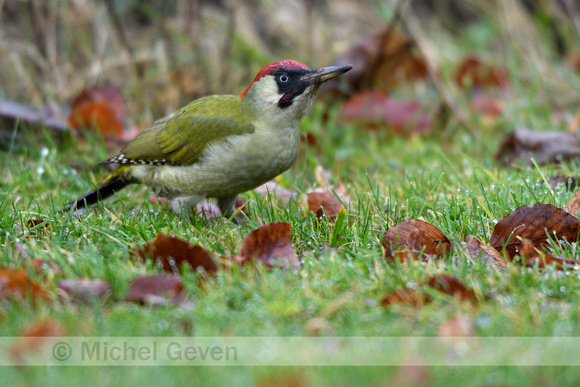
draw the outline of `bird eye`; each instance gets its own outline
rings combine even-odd
[[[289,77],[286,75],[281,75],[279,79],[281,81],[279,82],[285,83],[289,81]]]

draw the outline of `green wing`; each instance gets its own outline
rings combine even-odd
[[[172,115],[162,118],[151,125],[126,145],[122,152],[127,158],[137,160],[165,160],[184,165],[189,165],[197,162],[205,147],[210,143],[222,140],[229,136],[253,133],[255,127],[249,122],[245,121],[239,97],[233,96],[220,95],[201,98],[187,105]]]

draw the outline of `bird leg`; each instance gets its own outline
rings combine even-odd
[[[218,198],[218,206],[222,215],[226,218],[231,219],[232,222],[239,224],[240,222],[236,217],[232,217],[235,212],[235,205],[238,195],[232,195],[234,196],[222,197]]]

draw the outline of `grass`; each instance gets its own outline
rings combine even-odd
[[[268,222],[281,221],[292,224],[293,242],[303,265],[298,273],[249,267],[219,272],[204,290],[197,287],[198,273],[184,273],[184,283],[193,307],[145,307],[111,301],[87,306],[56,302],[33,308],[27,304],[3,302],[0,336],[17,336],[28,323],[49,316],[63,325],[68,336],[304,336],[312,334],[313,320],[323,327],[315,332],[325,336],[435,336],[446,321],[459,314],[472,322],[477,336],[579,336],[577,299],[580,292],[579,275],[511,266],[499,273],[479,263],[470,263],[458,248],[447,261],[386,263],[381,245],[383,233],[396,222],[417,217],[432,223],[457,242],[471,234],[487,241],[497,220],[519,206],[545,202],[562,207],[573,193],[559,188],[553,196],[541,178],[575,170],[575,165],[507,169],[497,165],[492,157],[504,131],[500,125],[482,130],[477,139],[452,126],[426,136],[390,134],[336,121],[336,108],[318,104],[302,127],[318,137],[321,149],[304,148],[296,165],[282,176],[282,182],[301,193],[317,187],[313,169],[319,164],[329,169],[333,180],[346,183],[351,197],[345,222],[338,233],[332,223],[320,222],[297,201],[285,206],[252,193],[241,195],[250,203],[246,225],[238,226],[218,220],[185,224],[164,207],[149,204],[147,188],[133,187],[103,204],[108,210],[93,211],[79,220],[55,212],[62,204],[94,186],[101,172],[91,167],[111,153],[96,135],[87,134],[87,139],[68,138],[59,144],[48,136],[34,137],[26,127],[15,128],[25,137],[1,154],[2,176],[0,211],[3,250],[0,254],[0,265],[21,268],[25,259],[16,246],[23,245],[30,256],[57,263],[64,273],[43,278],[31,271],[29,276],[41,282],[55,294],[58,278],[101,278],[113,284],[115,298],[127,292],[127,282],[139,275],[158,272],[155,267],[131,262],[129,253],[161,233],[174,235],[204,247],[215,256],[238,255],[242,239],[252,230]],[[327,367],[297,368],[190,368],[55,368],[45,368],[5,369],[3,379],[30,384],[58,384],[63,378],[81,383],[89,372],[99,384],[123,380],[132,384],[191,382],[221,384],[235,377],[235,386],[286,380],[315,385],[374,385],[387,378],[398,380],[402,371],[398,367],[346,368]],[[443,384],[451,379],[470,384],[531,384],[541,380],[566,384],[580,375],[575,369],[549,368],[432,368],[411,372],[411,376],[425,371],[433,384]],[[413,286],[438,273],[452,274],[474,289],[480,301],[475,305],[442,295],[420,309],[404,305],[385,310],[377,304],[386,293]],[[40,217],[50,219],[52,230],[47,236],[27,229],[27,220]],[[315,253],[324,246],[340,245],[340,252]],[[322,120],[324,109],[331,109],[330,120]],[[571,249],[566,253],[573,257],[578,254]]]

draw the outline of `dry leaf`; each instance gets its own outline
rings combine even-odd
[[[456,71],[455,76],[455,82],[460,86],[467,86],[474,87],[489,86],[504,87],[508,85],[508,75],[506,69],[496,66],[491,66],[484,64],[476,57],[467,57],[461,62]]]
[[[157,305],[178,304],[183,301],[182,293],[183,291],[183,285],[180,276],[170,275],[153,275],[136,278],[130,286],[127,294],[124,300],[131,302],[138,303],[142,305]]]
[[[421,292],[421,290],[417,289],[407,289],[403,290],[398,290],[390,293],[381,300],[381,306],[386,307],[396,303],[400,303],[412,306],[418,308],[425,304],[429,302],[429,297]]]
[[[30,297],[34,302],[39,298],[47,301],[51,300],[48,292],[34,281],[29,278],[26,272],[12,269],[4,267],[0,267],[0,300],[10,299],[25,300]]]
[[[287,206],[290,200],[296,198],[297,192],[280,186],[276,181],[270,181],[254,189],[254,191],[262,196],[266,197],[271,196],[275,198],[281,199],[283,203]]]
[[[347,122],[355,122],[362,123],[373,129],[380,127],[388,127],[397,132],[411,131],[412,132],[429,132],[434,126],[432,115],[416,101],[403,101],[390,98],[386,93],[378,91],[366,91],[355,95],[348,99],[344,104],[341,110],[340,119]]]
[[[298,271],[300,263],[291,242],[291,227],[289,223],[275,222],[260,227],[252,232],[243,240],[241,250],[241,256],[247,259],[255,259],[263,263],[269,267],[275,267],[292,268]]]
[[[439,328],[438,336],[445,337],[466,337],[475,336],[475,325],[473,319],[466,317],[467,316],[456,315],[441,324]]]
[[[406,260],[410,253],[413,259],[419,259],[422,253],[423,260],[427,260],[432,256],[439,258],[448,253],[450,249],[451,245],[448,239],[438,228],[427,222],[417,219],[412,219],[400,222],[388,229],[385,233],[383,238],[383,242],[387,259],[394,259],[395,257],[402,261]]]
[[[168,272],[175,274],[181,272],[184,264],[189,264],[194,270],[200,267],[210,274],[217,271],[217,266],[204,248],[197,245],[193,246],[186,242],[178,238],[170,236],[159,234],[153,242],[150,242],[141,248],[137,248],[135,252],[143,261],[150,259],[154,260],[159,267]]]
[[[20,336],[15,342],[10,345],[8,352],[12,360],[17,363],[22,363],[27,356],[41,355],[46,345],[51,342],[51,338],[56,337],[63,336],[65,332],[64,327],[58,322],[54,320],[45,318],[34,322],[24,327],[18,336]]]
[[[471,300],[475,301],[476,299],[475,294],[472,289],[469,288],[456,278],[452,276],[448,275],[438,275],[431,278],[427,281],[427,285],[432,288],[441,292],[458,298],[463,301]]]
[[[576,135],[567,132],[559,131],[542,132],[525,129],[520,128],[506,135],[496,155],[497,160],[507,165],[519,160],[531,166],[532,165],[531,156],[539,164],[566,161],[577,157],[580,153],[580,144]]]
[[[521,246],[521,239],[529,239],[535,248],[540,248],[544,246],[549,246],[548,237],[557,240],[565,239],[569,242],[573,242],[577,241],[580,228],[580,221],[569,213],[550,204],[537,203],[533,206],[523,206],[518,208],[511,213],[501,218],[495,227],[490,240],[490,244],[497,250],[501,252],[504,246],[509,257],[512,258],[519,253]]]
[[[75,302],[89,304],[96,300],[103,300],[109,297],[113,291],[112,286],[106,281],[98,279],[91,279],[82,278],[78,279],[61,279],[58,284],[58,289],[62,291]]]
[[[73,110],[75,110],[82,105],[89,102],[102,102],[107,104],[114,113],[117,119],[120,121],[125,117],[126,109],[126,104],[120,88],[112,85],[99,85],[83,89],[75,99],[71,103]]]
[[[76,107],[71,114],[68,121],[70,126],[76,129],[98,129],[105,137],[118,139],[123,137],[123,128],[111,107],[105,102],[86,102]]]
[[[576,191],[574,195],[566,206],[564,207],[570,214],[575,215],[579,213],[580,213],[580,186]]]
[[[425,78],[427,73],[425,61],[418,53],[413,50],[413,44],[402,32],[386,27],[359,41],[347,52],[336,59],[334,63],[349,63],[353,65],[353,69],[339,79],[334,82],[329,82],[323,89],[336,92],[345,89],[357,91],[372,88],[391,89],[404,82]]]
[[[525,260],[526,266],[534,266],[538,263],[538,268],[544,268],[550,266],[552,266],[558,270],[566,270],[571,268],[578,269],[580,266],[580,261],[568,258],[558,257],[551,254],[539,251],[529,239],[523,239],[520,254]]]
[[[496,266],[501,268],[505,268],[506,264],[504,260],[498,251],[492,247],[482,243],[476,238],[472,236],[467,236],[465,242],[461,242],[461,244],[470,258],[476,261],[478,260],[482,262],[487,266]]]
[[[335,221],[338,214],[341,210],[345,210],[341,203],[333,193],[329,192],[312,192],[307,194],[308,207],[311,212],[315,213],[318,219],[320,220],[324,218],[325,214],[331,222]]]

